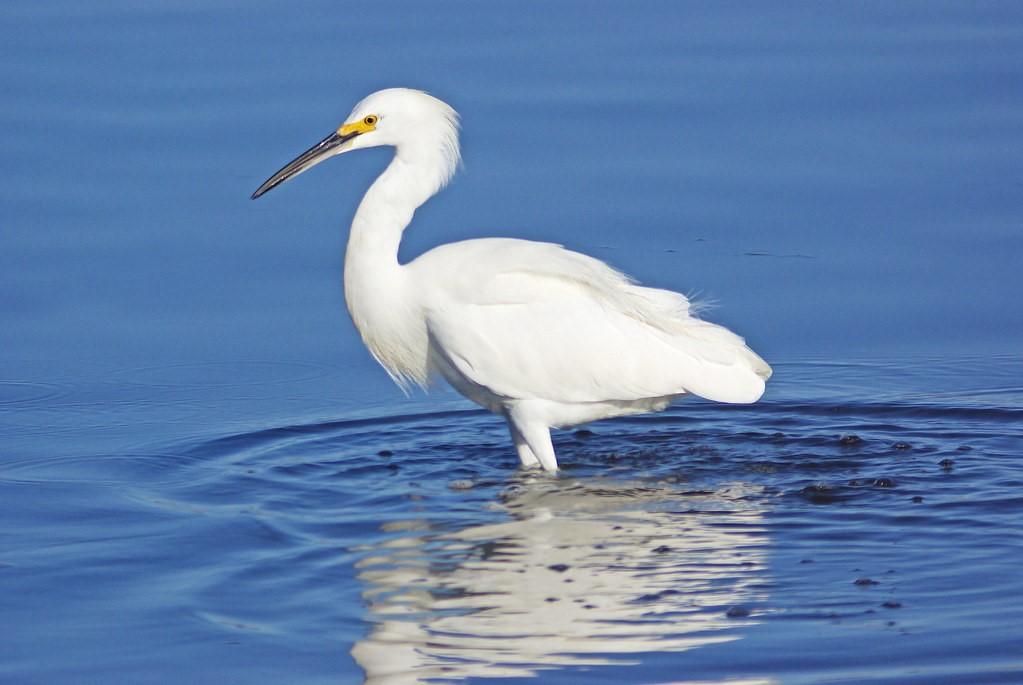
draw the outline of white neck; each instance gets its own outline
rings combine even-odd
[[[370,351],[398,384],[405,388],[410,380],[421,385],[426,382],[426,334],[414,288],[409,286],[407,270],[398,262],[398,250],[403,232],[410,222],[416,209],[438,190],[436,165],[421,157],[404,154],[399,150],[388,167],[372,185],[360,204],[353,221],[345,258],[344,275],[345,300],[352,320]]]

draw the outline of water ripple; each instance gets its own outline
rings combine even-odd
[[[963,647],[983,653],[1012,619],[1010,598],[1023,594],[1018,572],[1023,546],[1015,520],[1023,503],[1018,465],[1022,413],[1016,404],[947,395],[890,401],[873,397],[777,398],[749,407],[686,402],[661,414],[617,419],[554,435],[563,470],[556,475],[521,471],[501,419],[476,409],[342,419],[297,411],[295,419],[248,424],[203,420],[203,408],[186,393],[168,393],[159,417],[181,428],[149,435],[154,405],[146,386],[129,383],[110,405],[93,405],[104,384],[48,406],[60,386],[10,388],[5,431],[23,436],[22,449],[54,440],[76,448],[58,456],[9,455],[0,465],[0,482],[12,537],[0,571],[32,588],[30,569],[48,568],[49,587],[116,588],[135,604],[159,587],[204,641],[271,640],[301,648],[342,634],[369,683],[536,677],[590,682],[597,672],[621,675],[636,664],[664,663],[699,674],[706,663],[732,663],[736,655],[783,653],[797,640],[833,639],[865,651],[887,649],[894,635],[906,639],[900,658],[908,664],[925,649]],[[135,423],[149,442],[120,450],[91,450],[69,429],[93,421],[106,430]],[[825,648],[831,668],[859,669],[850,653]],[[735,677],[778,673],[768,660]],[[38,505],[43,492],[61,501],[60,511]],[[936,637],[928,625],[960,627]]]
[[[38,406],[52,401],[69,393],[69,388],[58,384],[7,380],[0,380],[0,406],[9,407],[21,407],[33,405]]]
[[[1014,440],[1005,438],[1021,416],[1016,409],[917,404],[772,402],[750,408],[691,403],[658,415],[622,419],[556,435],[564,470],[557,476],[519,471],[500,420],[477,410],[269,426],[168,447],[177,458],[154,482],[160,507],[250,523],[232,525],[234,541],[250,562],[226,564],[207,577],[201,594],[208,618],[233,630],[284,631],[294,616],[251,610],[262,595],[288,593],[291,609],[337,596],[336,573],[353,576],[367,613],[353,616],[367,631],[351,651],[371,682],[531,676],[554,669],[608,668],[661,654],[709,651],[736,641],[765,639],[767,626],[844,624],[864,637],[900,629],[903,617],[941,615],[967,595],[935,593],[931,585],[950,564],[965,568],[977,555],[961,546],[998,535],[1023,503],[1013,485]],[[1004,611],[1003,598],[1020,584],[1011,573],[991,575],[989,562],[984,590],[968,595],[976,610],[994,618]],[[941,549],[940,557],[911,550]]]

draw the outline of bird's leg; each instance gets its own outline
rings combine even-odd
[[[521,463],[524,468],[532,468],[539,467],[540,463],[511,419],[509,417],[508,424],[510,433]]]
[[[509,424],[513,433],[513,441],[516,433],[524,441],[525,447],[546,471],[558,471],[558,465],[551,439],[549,427],[542,422],[524,417],[520,405],[510,409],[507,414]],[[519,450],[520,460],[523,454],[516,441],[516,446]]]

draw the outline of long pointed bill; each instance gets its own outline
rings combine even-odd
[[[290,162],[268,179],[252,194],[251,199],[256,199],[275,187],[296,176],[336,153],[337,149],[351,139],[359,135],[362,131],[352,131],[344,135],[334,132]]]

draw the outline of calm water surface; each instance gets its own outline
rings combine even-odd
[[[0,11],[0,610],[0,683],[301,683],[531,682],[578,683],[1023,683],[1023,308],[1018,297],[1023,235],[1023,14],[1014,3],[672,3],[498,4],[154,2],[13,2]],[[463,113],[465,168],[452,187],[420,210],[402,252],[407,259],[440,242],[493,234],[552,240],[595,254],[646,281],[719,303],[707,316],[739,330],[776,368],[763,402],[747,408],[685,402],[663,414],[604,422],[555,436],[564,470],[556,476],[520,472],[502,422],[447,391],[404,399],[369,359],[344,313],[339,278],[346,222],[387,154],[372,151],[327,164],[255,204],[246,198],[267,175],[336,126],[359,97],[390,84],[426,87]]]

